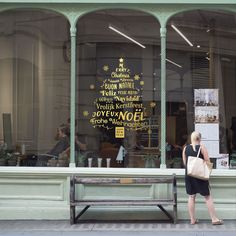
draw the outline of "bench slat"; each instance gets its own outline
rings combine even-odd
[[[173,178],[85,178],[75,177],[75,183],[78,184],[94,184],[99,185],[112,184],[147,184],[164,183],[171,183],[173,182]]]
[[[138,206],[141,205],[147,205],[145,206],[152,205],[175,205],[175,202],[172,200],[134,200],[111,200],[107,199],[109,200],[78,200],[71,204],[75,206],[95,205],[100,205],[98,206],[107,205],[115,205],[119,206],[130,205],[134,205]]]

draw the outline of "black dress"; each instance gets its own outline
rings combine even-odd
[[[209,183],[207,180],[203,180],[192,177],[187,175],[187,164],[186,162],[185,175],[185,182],[186,190],[187,194],[192,195],[199,193],[203,196],[206,196],[210,195],[209,187]],[[200,145],[196,145],[196,151],[193,150],[193,146],[191,145],[187,145],[185,150],[186,160],[188,163],[188,156],[197,156],[198,151],[200,147]],[[205,159],[200,151],[199,158]]]

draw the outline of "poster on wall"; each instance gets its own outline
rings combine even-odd
[[[202,140],[201,143],[207,148],[208,154],[210,158],[217,158],[219,155],[219,141],[217,140],[210,140],[212,141],[206,140]]]
[[[217,123],[213,123],[207,124],[209,123],[204,124],[200,123],[195,123],[195,130],[201,133],[202,136],[202,140],[215,140],[219,141],[219,124]],[[212,132],[209,132],[210,131]]]
[[[229,167],[229,154],[221,154],[219,155],[221,156],[217,157],[216,164],[216,168],[219,169],[228,169]]]
[[[195,89],[194,92],[194,98],[195,114],[194,118],[195,124],[195,130],[200,132],[202,135],[202,142],[206,147],[211,158],[217,158],[219,155],[219,101],[218,97],[219,91],[218,89]]]

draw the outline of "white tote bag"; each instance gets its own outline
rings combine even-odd
[[[208,180],[210,176],[213,164],[209,162],[207,162],[201,158],[199,158],[199,157],[201,146],[200,147],[198,153],[196,157],[194,156],[188,156],[187,171],[187,175],[200,179],[204,180]]]

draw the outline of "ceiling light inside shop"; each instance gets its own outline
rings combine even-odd
[[[223,58],[222,56],[221,61],[227,62],[231,62],[231,59],[224,57]]]
[[[187,38],[177,27],[172,24],[171,27],[185,40],[192,48],[193,46],[194,45],[190,42],[189,38],[188,40]]]
[[[167,58],[165,60],[170,63],[180,68],[182,68],[182,66],[171,60]],[[161,57],[161,54],[160,55]]]
[[[200,48],[202,46],[198,45],[197,44],[197,48]]]
[[[182,68],[182,66],[169,59],[166,58],[166,61],[180,68]]]
[[[147,48],[146,47],[134,39],[130,37],[126,34],[122,32],[114,27],[110,25],[109,24],[109,29],[110,29],[121,35],[126,38],[138,45],[143,48]]]

